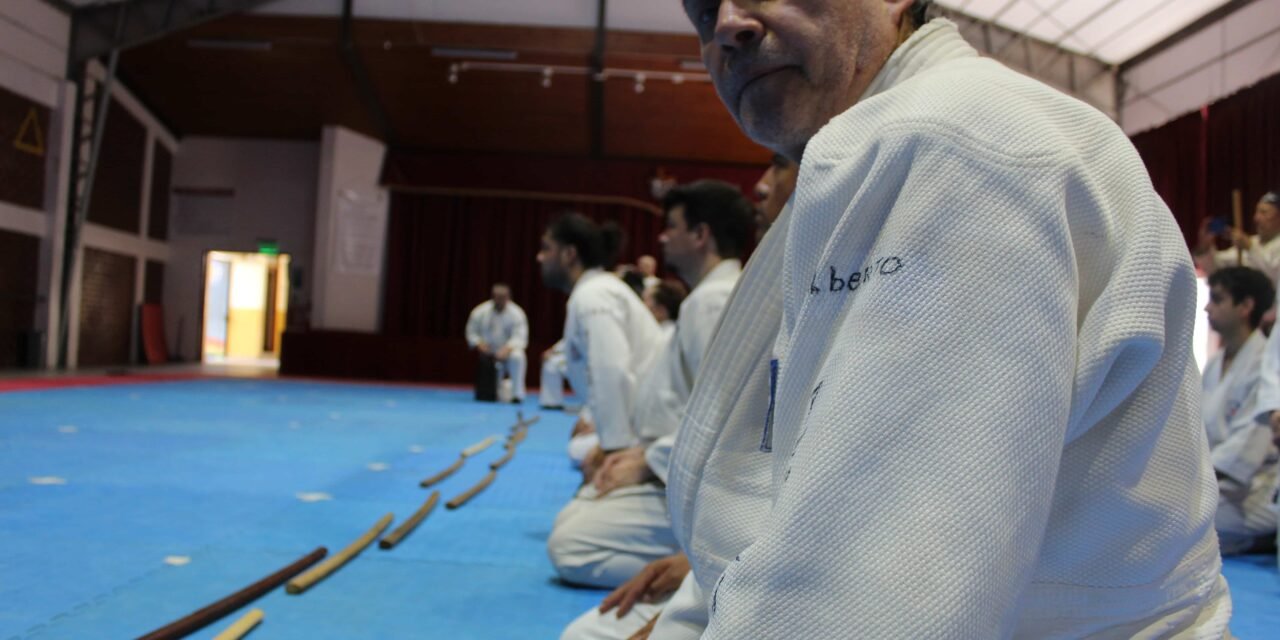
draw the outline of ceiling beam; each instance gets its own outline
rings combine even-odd
[[[384,143],[389,146],[395,146],[396,140],[391,122],[352,37],[353,4],[354,0],[343,0],[343,12],[341,20],[341,37],[339,45],[341,58],[351,74],[357,94],[363,103],[372,121]]]
[[[590,58],[590,72],[586,75],[589,86],[588,95],[589,139],[591,156],[597,158],[602,157],[604,148],[604,95],[605,85],[601,78],[605,68],[605,60],[607,0],[597,0],[597,17],[594,46]]]
[[[119,2],[87,5],[75,8],[72,14],[72,34],[68,59],[68,73],[76,78],[85,63],[113,51],[123,50],[152,41],[210,20],[245,11],[266,3],[271,0],[124,0]]]

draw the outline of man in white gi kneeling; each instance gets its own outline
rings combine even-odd
[[[1227,267],[1216,271],[1209,277],[1210,299],[1205,308],[1211,328],[1218,333],[1222,341],[1222,349],[1206,363],[1203,373],[1202,413],[1219,488],[1218,512],[1215,522],[1223,555],[1244,552],[1261,542],[1269,546],[1276,531],[1276,516],[1272,501],[1276,479],[1276,451],[1271,442],[1271,430],[1265,412],[1258,402],[1267,339],[1258,328],[1263,315],[1272,305],[1275,292],[1268,277],[1260,271],[1246,267]]]
[[[506,376],[511,380],[511,402],[521,403],[525,397],[526,353],[528,338],[528,319],[523,309],[512,300],[509,286],[503,283],[497,283],[492,286],[491,299],[475,307],[470,314],[466,327],[466,338],[469,346],[481,354],[493,359],[498,383]]]
[[[607,455],[591,483],[584,486],[558,516],[546,548],[555,570],[569,583],[613,588],[635,575],[649,562],[677,551],[666,512],[665,480],[672,435],[680,422],[703,356],[742,268],[740,260],[751,237],[752,204],[735,186],[716,181],[701,181],[671,189],[662,201],[668,225],[660,238],[666,264],[693,288],[679,307],[675,331],[640,384],[631,419],[635,444]]]
[[[683,4],[703,43],[702,58],[723,102],[750,138],[801,163],[793,204],[752,258],[702,365],[718,382],[696,387],[679,430],[668,477],[668,499],[674,530],[691,563],[692,577],[664,608],[651,637],[720,639],[865,638],[1223,638],[1232,609],[1213,527],[1217,488],[1200,414],[1200,382],[1194,362],[1195,273],[1181,233],[1124,132],[1099,111],[978,54],[949,20],[924,21],[911,0],[689,0]]]

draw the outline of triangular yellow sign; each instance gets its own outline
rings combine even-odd
[[[39,120],[37,109],[32,105],[19,130],[14,142],[14,148],[41,157],[45,156],[45,143]]]

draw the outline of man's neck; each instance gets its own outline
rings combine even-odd
[[[580,266],[574,266],[567,269],[567,277],[568,285],[565,292],[567,293],[571,293],[582,276],[586,273],[586,269]]]
[[[1223,369],[1222,373],[1225,374],[1234,358],[1252,334],[1252,329],[1242,328],[1229,336],[1225,335],[1221,336],[1223,340]]]
[[[690,288],[696,288],[703,279],[723,261],[721,257],[714,253],[710,253],[703,257],[701,262],[696,268],[696,273],[692,274],[696,280],[687,283]]]

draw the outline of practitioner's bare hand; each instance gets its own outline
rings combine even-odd
[[[631,611],[636,602],[652,603],[668,596],[676,591],[690,570],[688,559],[683,552],[656,560],[650,563],[638,574],[617,588],[604,599],[599,609],[602,615],[617,606],[616,617],[621,618]]]
[[[496,360],[501,361],[507,360],[511,353],[512,349],[508,346],[504,346],[497,350],[494,356]]]
[[[491,355],[492,350],[488,344],[482,341],[477,344],[476,349],[480,354],[487,355]]]
[[[638,485],[656,477],[645,460],[645,449],[641,447],[632,447],[608,455],[594,477],[594,482],[598,496],[603,496],[616,489],[624,487]]]
[[[1235,246],[1242,249],[1248,249],[1252,244],[1252,240],[1250,236],[1241,229],[1237,228],[1231,228],[1231,238],[1234,245]]]
[[[581,417],[579,417],[571,432],[571,439],[588,434],[595,433],[595,428],[592,422]]]
[[[653,617],[647,624],[627,639],[629,640],[648,640],[655,626],[658,619],[658,614]]]
[[[583,474],[583,484],[592,482],[604,461],[605,455],[602,449],[597,444],[584,458],[582,462],[581,467]]]
[[[1280,448],[1280,411],[1272,411],[1269,421],[1272,433],[1273,441]]]

